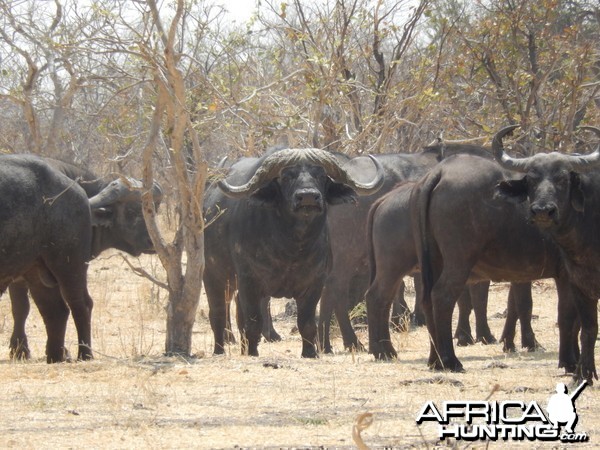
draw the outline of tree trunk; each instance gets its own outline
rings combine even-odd
[[[197,296],[193,295],[186,295],[183,291],[172,292],[169,293],[167,310],[166,333],[165,352],[167,356],[179,355],[188,356],[191,354],[193,329],[198,302]]]
[[[166,270],[169,293],[167,311],[167,332],[165,348],[167,356],[175,354],[189,356],[191,352],[193,327],[201,290],[204,265],[204,223],[202,213],[203,193],[207,175],[207,165],[202,155],[197,137],[190,121],[186,105],[186,95],[184,77],[178,66],[180,55],[175,50],[176,32],[178,24],[184,12],[184,0],[178,0],[175,14],[167,34],[163,27],[155,0],[147,0],[162,43],[164,59],[154,58],[154,51],[148,51],[149,59],[155,70],[155,82],[158,91],[148,141],[143,153],[144,192],[143,197],[144,215],[150,236],[162,264]],[[171,179],[178,197],[180,218],[174,242],[166,244],[157,225],[155,207],[150,194],[153,183],[153,152],[157,145],[162,125],[167,131],[163,136],[172,157]],[[186,131],[192,140],[192,153],[184,148]],[[195,167],[190,170],[190,157],[194,160]],[[183,254],[184,250],[187,258],[184,272]]]

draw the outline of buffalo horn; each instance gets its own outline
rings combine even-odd
[[[220,169],[225,168],[226,163],[228,159],[228,157],[227,155],[220,159],[217,165],[216,168],[216,169]]]
[[[369,195],[378,191],[384,183],[384,170],[380,162],[374,157],[372,155],[368,155],[376,169],[376,174],[374,178],[371,182],[365,184],[357,181],[345,170],[340,166],[338,161],[331,154],[324,152],[327,156],[328,163],[323,165],[329,176],[336,182],[345,184],[353,188],[358,195]]]
[[[519,125],[510,125],[503,128],[496,133],[492,141],[492,152],[497,162],[503,167],[507,169],[523,172],[527,170],[527,164],[530,158],[515,158],[511,157],[505,152],[502,140],[504,136],[521,126]]]
[[[510,125],[500,130],[494,137],[492,143],[492,150],[495,158],[500,165],[508,169],[520,172],[526,172],[528,164],[532,157],[524,158],[513,158],[506,154],[502,142],[502,138],[520,125]],[[563,159],[571,164],[572,170],[580,172],[593,169],[600,166],[600,143],[593,153],[586,155],[562,155]],[[590,126],[579,127],[591,131],[600,137],[600,129]]]
[[[590,154],[586,155],[569,155],[569,158],[572,162],[573,166],[573,170],[578,171],[588,170],[594,168],[598,167],[600,164],[600,142],[594,152]],[[579,128],[581,129],[588,130],[594,132],[600,139],[600,129],[596,127],[588,126],[583,126]]]
[[[261,187],[269,181],[278,177],[282,169],[301,163],[313,163],[324,168],[328,176],[337,182],[348,184],[360,195],[364,195],[374,192],[380,188],[384,180],[382,167],[378,161],[371,157],[377,169],[377,174],[374,180],[367,184],[360,183],[352,178],[339,164],[336,158],[328,152],[319,149],[310,148],[306,149],[285,149],[272,154],[265,158],[248,182],[239,186],[230,185],[226,180],[219,180],[219,186],[226,195],[233,198],[244,198]]]

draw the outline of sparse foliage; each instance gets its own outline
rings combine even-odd
[[[444,131],[446,139],[488,140],[496,129],[508,123],[522,123],[524,152],[555,148],[580,126],[600,124],[600,9],[596,2],[565,0],[393,0],[261,1],[255,14],[244,24],[230,22],[222,8],[211,0],[164,2],[155,1],[97,0],[83,3],[72,0],[53,0],[40,9],[34,0],[0,1],[0,151],[37,153],[67,159],[103,172],[118,172],[144,178],[147,187],[153,178],[162,182],[167,192],[167,209],[177,231],[170,244],[154,224],[152,204],[145,209],[161,262],[167,266],[169,287],[191,299],[200,288],[202,233],[201,203],[206,161],[214,164],[227,153],[232,160],[241,155],[258,154],[271,145],[315,146],[352,154],[395,151],[414,152]],[[195,269],[197,280],[187,280]],[[184,254],[190,269],[183,269]],[[176,323],[191,324],[189,318]]]

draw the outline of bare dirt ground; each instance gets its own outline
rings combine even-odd
[[[34,360],[14,363],[7,358],[12,322],[7,294],[0,301],[0,360],[0,448],[39,448],[258,448],[355,447],[351,430],[358,414],[373,413],[373,424],[361,434],[368,447],[427,448],[441,447],[470,448],[494,447],[557,448],[564,444],[538,442],[437,442],[437,427],[429,423],[417,426],[414,419],[426,401],[463,400],[493,400],[536,401],[544,408],[557,383],[571,381],[557,366],[556,294],[551,282],[538,282],[534,289],[534,329],[546,352],[504,354],[500,344],[456,349],[467,373],[431,373],[426,366],[428,339],[424,328],[393,335],[400,359],[393,362],[376,362],[370,354],[344,352],[339,335],[334,338],[336,353],[313,360],[300,359],[301,337],[291,332],[295,319],[283,316],[285,300],[274,301],[275,326],[285,339],[279,343],[261,343],[259,358],[240,357],[238,345],[232,345],[225,356],[212,357],[212,341],[205,297],[201,301],[195,328],[193,351],[200,357],[193,361],[163,357],[165,334],[165,294],[131,272],[116,252],[94,261],[90,269],[90,291],[94,299],[93,330],[95,361],[65,364],[47,365],[44,358],[45,329],[34,307],[27,327]],[[600,405],[597,386],[586,388],[576,402],[579,419],[577,430],[587,432],[590,439],[579,447],[600,447]],[[493,333],[499,338],[504,320],[491,317],[505,308],[507,286],[496,283],[492,288],[488,314]],[[145,257],[134,263],[158,272],[156,257]],[[76,354],[74,326],[70,322],[67,339],[71,353]],[[360,329],[360,339],[366,344],[366,329]]]

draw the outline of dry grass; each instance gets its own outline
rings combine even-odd
[[[456,349],[467,371],[463,374],[435,374],[426,369],[428,342],[424,328],[393,336],[401,358],[394,362],[376,362],[369,354],[344,352],[339,336],[333,340],[338,352],[315,360],[300,359],[300,336],[291,333],[293,319],[283,317],[284,301],[274,301],[275,327],[284,337],[283,343],[261,343],[259,358],[240,357],[238,345],[231,346],[226,356],[212,357],[212,340],[204,297],[198,312],[193,346],[200,358],[192,362],[162,356],[165,334],[164,294],[151,287],[148,281],[132,275],[119,256],[112,254],[92,262],[89,287],[95,301],[93,337],[96,361],[82,363],[47,365],[43,359],[45,332],[37,311],[33,311],[27,327],[34,360],[27,362],[8,361],[8,342],[12,325],[7,297],[0,300],[0,342],[6,350],[0,357],[0,400],[2,408],[0,442],[1,448],[148,448],[317,447],[354,447],[352,432],[357,416],[372,412],[373,424],[361,432],[361,438],[368,447],[434,448],[436,431],[432,425],[415,426],[415,416],[426,400],[484,399],[492,393],[492,400],[535,400],[545,405],[557,381],[569,381],[557,367],[556,295],[551,283],[536,283],[534,295],[535,331],[546,352],[503,355],[500,344]],[[599,444],[600,410],[596,386],[586,389],[576,402],[580,419],[577,429],[590,433],[590,442],[577,447],[595,447]],[[507,290],[505,285],[493,285],[488,316],[504,309]],[[145,257],[139,261],[148,271],[157,270],[155,258]],[[462,443],[442,443],[442,446],[484,448],[485,443]],[[74,327],[69,323],[68,338],[71,353],[76,354]],[[499,338],[504,320],[490,319],[492,330]],[[509,447],[532,447],[531,443],[509,443]],[[359,331],[362,342],[367,342],[366,330]],[[504,442],[491,443],[489,447],[508,446]]]

